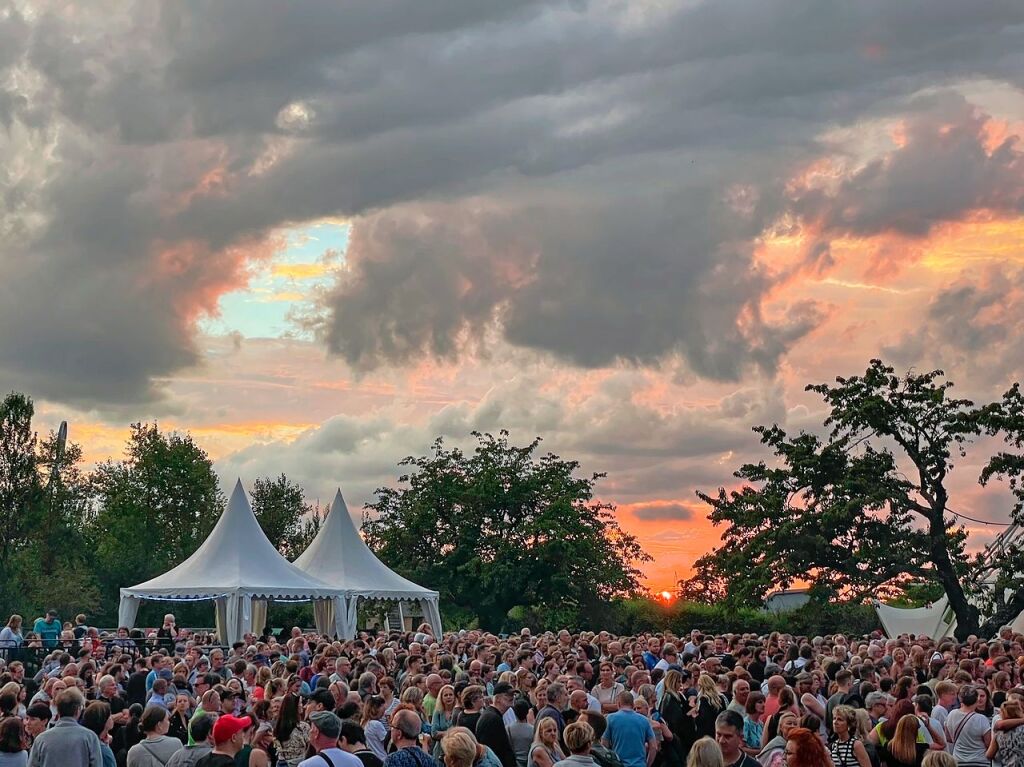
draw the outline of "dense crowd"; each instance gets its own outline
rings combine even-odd
[[[18,615],[0,633],[0,647],[7,659],[0,671],[0,767],[441,767],[655,767],[1024,767],[1024,638],[1004,628],[993,641],[833,636],[661,634],[619,637],[603,632],[496,635],[473,630],[433,637],[429,628],[336,641],[293,629],[285,635],[249,636],[229,648],[210,646],[208,637],[177,628],[173,614],[149,634],[121,629],[109,637],[88,626],[84,615],[65,625],[52,612],[23,634]]]

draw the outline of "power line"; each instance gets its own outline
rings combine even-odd
[[[947,506],[946,510],[955,516],[964,519],[981,524],[1006,527],[1010,527],[1014,525],[1014,522],[1000,522],[980,519],[963,514],[954,510]]]

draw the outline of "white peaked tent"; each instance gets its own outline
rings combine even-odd
[[[166,573],[138,585],[120,590],[119,626],[133,627],[142,600],[183,601],[213,600],[216,604],[218,629],[222,642],[231,643],[240,640],[246,632],[263,630],[266,616],[266,600],[311,600],[335,605],[338,615],[345,607],[345,596],[343,592],[305,573],[282,556],[267,539],[256,519],[239,479],[232,493],[228,505],[208,537],[192,556]],[[317,625],[318,630],[324,633],[338,633],[341,626]]]
[[[322,528],[306,550],[295,561],[295,565],[311,576],[345,592],[345,613],[342,621],[334,621],[344,626],[344,630],[339,629],[339,637],[354,638],[357,629],[356,620],[359,600],[390,600],[400,602],[419,602],[436,638],[443,636],[438,603],[438,592],[420,586],[398,575],[376,557],[358,534],[339,488]],[[319,602],[314,608],[318,611],[337,609],[336,602],[331,605]]]

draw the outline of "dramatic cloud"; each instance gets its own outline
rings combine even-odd
[[[693,516],[693,512],[689,509],[679,504],[666,504],[643,506],[634,509],[633,514],[639,519],[645,521],[683,521],[690,520]]]
[[[194,325],[225,292],[244,284],[250,265],[274,252],[276,228],[332,215],[353,218],[353,244],[347,265],[324,306],[323,335],[329,349],[360,368],[487,351],[492,337],[581,366],[672,364],[712,379],[738,379],[748,371],[774,371],[789,348],[822,322],[824,309],[810,300],[764,311],[774,281],[752,257],[760,234],[791,212],[786,180],[822,153],[821,136],[832,128],[907,113],[914,155],[860,170],[826,200],[803,199],[797,213],[838,232],[885,227],[920,233],[928,220],[983,206],[1013,209],[1017,162],[1003,146],[971,156],[972,124],[957,117],[951,136],[915,127],[915,95],[981,79],[1019,84],[1024,8],[1006,1],[816,4],[793,0],[668,3],[602,0],[547,3],[454,0],[351,3],[304,8],[233,0],[164,5],[95,2],[75,9],[20,1],[0,13],[0,175],[3,288],[0,294],[0,371],[8,381],[54,398],[87,403],[121,403],[155,397],[167,376],[203,360]],[[938,193],[935,185],[959,171],[970,172],[961,191]],[[929,150],[947,158],[929,167]]]

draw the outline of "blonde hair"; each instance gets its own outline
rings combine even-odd
[[[925,755],[922,761],[922,767],[957,767],[956,759],[950,753],[946,751],[929,750]]]
[[[914,714],[906,714],[899,719],[893,737],[886,746],[896,760],[908,764],[914,762],[916,757],[917,738],[920,727],[919,719]]]
[[[452,727],[445,732],[444,737],[441,741],[441,747],[447,764],[449,759],[453,763],[451,767],[472,767],[477,759],[478,743],[468,728],[462,727]]]
[[[585,752],[590,746],[594,739],[594,730],[586,721],[576,721],[565,728],[563,735],[564,741],[571,754],[579,754]]]
[[[696,741],[692,747],[687,758],[686,767],[724,767],[724,758],[721,749],[715,740],[705,736]]]
[[[558,728],[556,720],[552,717],[546,716],[537,721],[535,727],[534,737],[531,748],[536,745],[540,745],[547,748],[547,746],[542,739],[542,730],[546,729],[549,720],[554,729],[555,735],[553,749],[559,761],[564,758],[559,745]],[[448,736],[446,731],[445,738]]]
[[[447,716],[450,716],[454,711],[458,703],[458,698],[455,694],[454,687],[450,683],[442,686],[437,695],[435,710],[439,710]],[[450,690],[452,693],[452,705],[446,710],[442,702],[444,697],[445,692]]]
[[[722,695],[719,689],[716,681],[711,675],[701,673],[697,683],[698,699],[705,698],[714,709],[719,710],[723,707]]]

